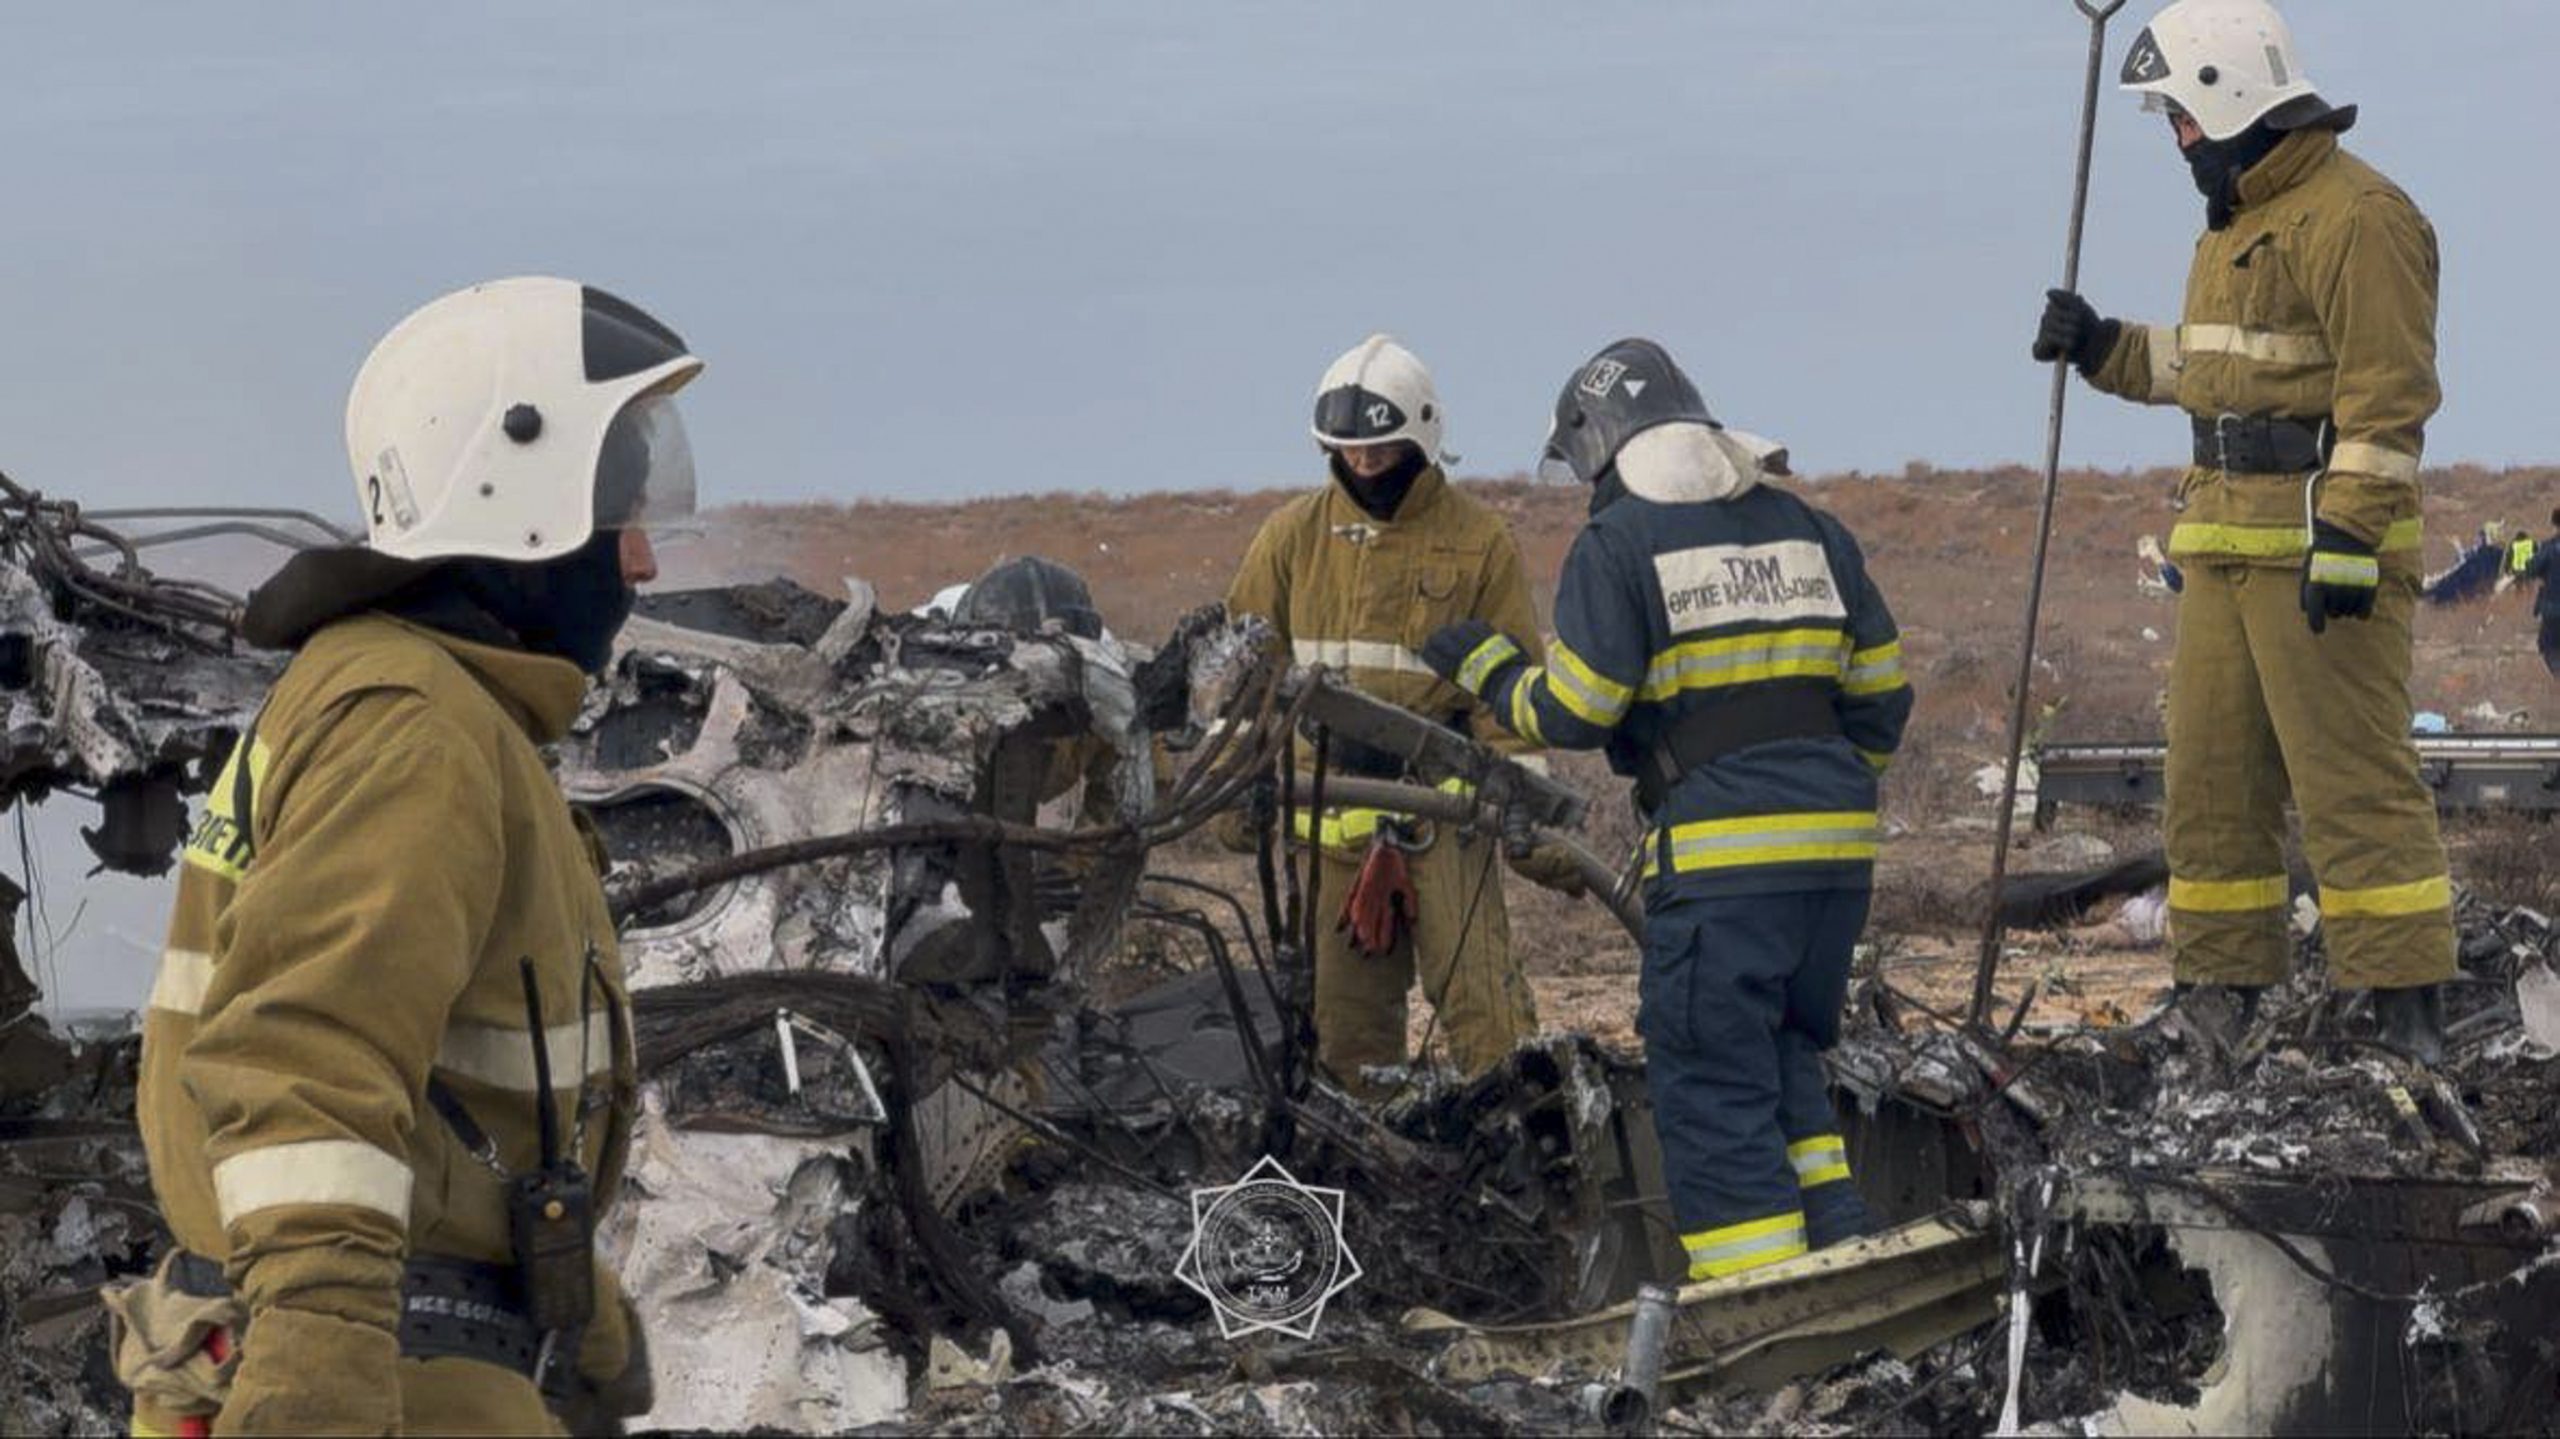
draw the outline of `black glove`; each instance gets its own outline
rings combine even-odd
[[[2325,521],[2314,521],[2312,544],[2306,557],[2301,588],[2301,604],[2313,634],[2323,633],[2330,617],[2366,619],[2373,613],[2380,578],[2375,547]]]
[[[2113,349],[2122,327],[2119,321],[2103,318],[2084,298],[2069,290],[2055,289],[2047,291],[2047,302],[2032,348],[2033,359],[2044,364],[2067,358],[2084,376],[2094,371]]]
[[[1482,697],[1494,678],[1513,665],[1526,663],[1521,647],[1484,620],[1471,618],[1442,627],[1425,642],[1421,657],[1435,673],[1473,695]]]

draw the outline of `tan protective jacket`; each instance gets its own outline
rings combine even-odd
[[[1479,617],[1520,643],[1533,664],[1543,659],[1534,602],[1516,544],[1499,514],[1454,488],[1436,465],[1417,476],[1393,521],[1376,521],[1334,481],[1285,505],[1262,523],[1226,596],[1230,615],[1261,615],[1273,625],[1297,662],[1341,669],[1366,694],[1443,721],[1467,713],[1475,737],[1508,753],[1529,753],[1534,747],[1510,734],[1464,692],[1433,673],[1420,656],[1423,644],[1439,627]]]
[[[249,1313],[252,1350],[263,1317],[286,1310],[396,1333],[403,1257],[412,1252],[499,1263],[511,1257],[501,1176],[465,1149],[423,1096],[430,1073],[443,1079],[515,1173],[537,1164],[535,1073],[518,960],[534,962],[562,1136],[576,1136],[600,1207],[617,1191],[636,1093],[622,978],[592,833],[574,819],[535,745],[558,740],[577,713],[586,678],[566,661],[474,644],[377,614],[328,625],[297,654],[217,785],[187,851],[166,952],[145,1020],[139,1114],[156,1193],[179,1245],[221,1261]],[[625,1340],[618,1294],[601,1275],[596,1318],[580,1367],[592,1376],[619,1374]],[[307,1383],[379,1385],[385,1375],[336,1373],[315,1362]]]
[[[2419,563],[2419,472],[2424,426],[2442,398],[2434,366],[2439,253],[2432,227],[2408,197],[2375,169],[2340,148],[2336,134],[2322,130],[2292,133],[2241,178],[2235,220],[2199,240],[2179,326],[2128,325],[2091,379],[2097,387],[2134,400],[2176,405],[2195,416],[2273,416],[2334,422],[2335,448],[2317,494],[2317,516],[2382,549],[2386,566],[2413,568]],[[2307,543],[2301,476],[2237,475],[2198,465],[2181,482],[2181,517],[2169,540],[2171,555],[2299,564]]]

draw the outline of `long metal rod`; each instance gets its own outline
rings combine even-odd
[[[1978,1029],[1986,1025],[2005,936],[1999,899],[2005,879],[2034,667],[2053,516],[2055,510],[2070,361],[2066,355],[2053,363],[2041,499],[2006,746],[2006,758],[1982,940],[1968,1023]],[[2066,244],[2063,289],[2077,291],[2107,22],[2126,0],[2073,1],[2090,24],[2073,193]]]

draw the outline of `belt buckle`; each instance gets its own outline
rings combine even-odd
[[[2226,411],[2217,415],[2213,422],[2218,470],[2226,476],[2233,473],[2229,459],[2229,430],[2231,425],[2245,417]]]

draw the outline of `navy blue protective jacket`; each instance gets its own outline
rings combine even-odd
[[[1519,735],[1546,746],[1605,750],[1616,773],[1645,777],[1667,735],[1685,730],[1685,753],[1711,755],[1692,767],[1670,766],[1648,820],[1650,902],[1691,895],[1764,893],[1868,887],[1878,846],[1877,777],[1899,743],[1914,700],[1902,668],[1897,628],[1852,536],[1837,520],[1790,493],[1764,485],[1750,453],[1704,425],[1672,424],[1639,433],[1615,465],[1624,493],[1596,513],[1565,559],[1547,665],[1501,664],[1502,655],[1479,651],[1484,701]]]

